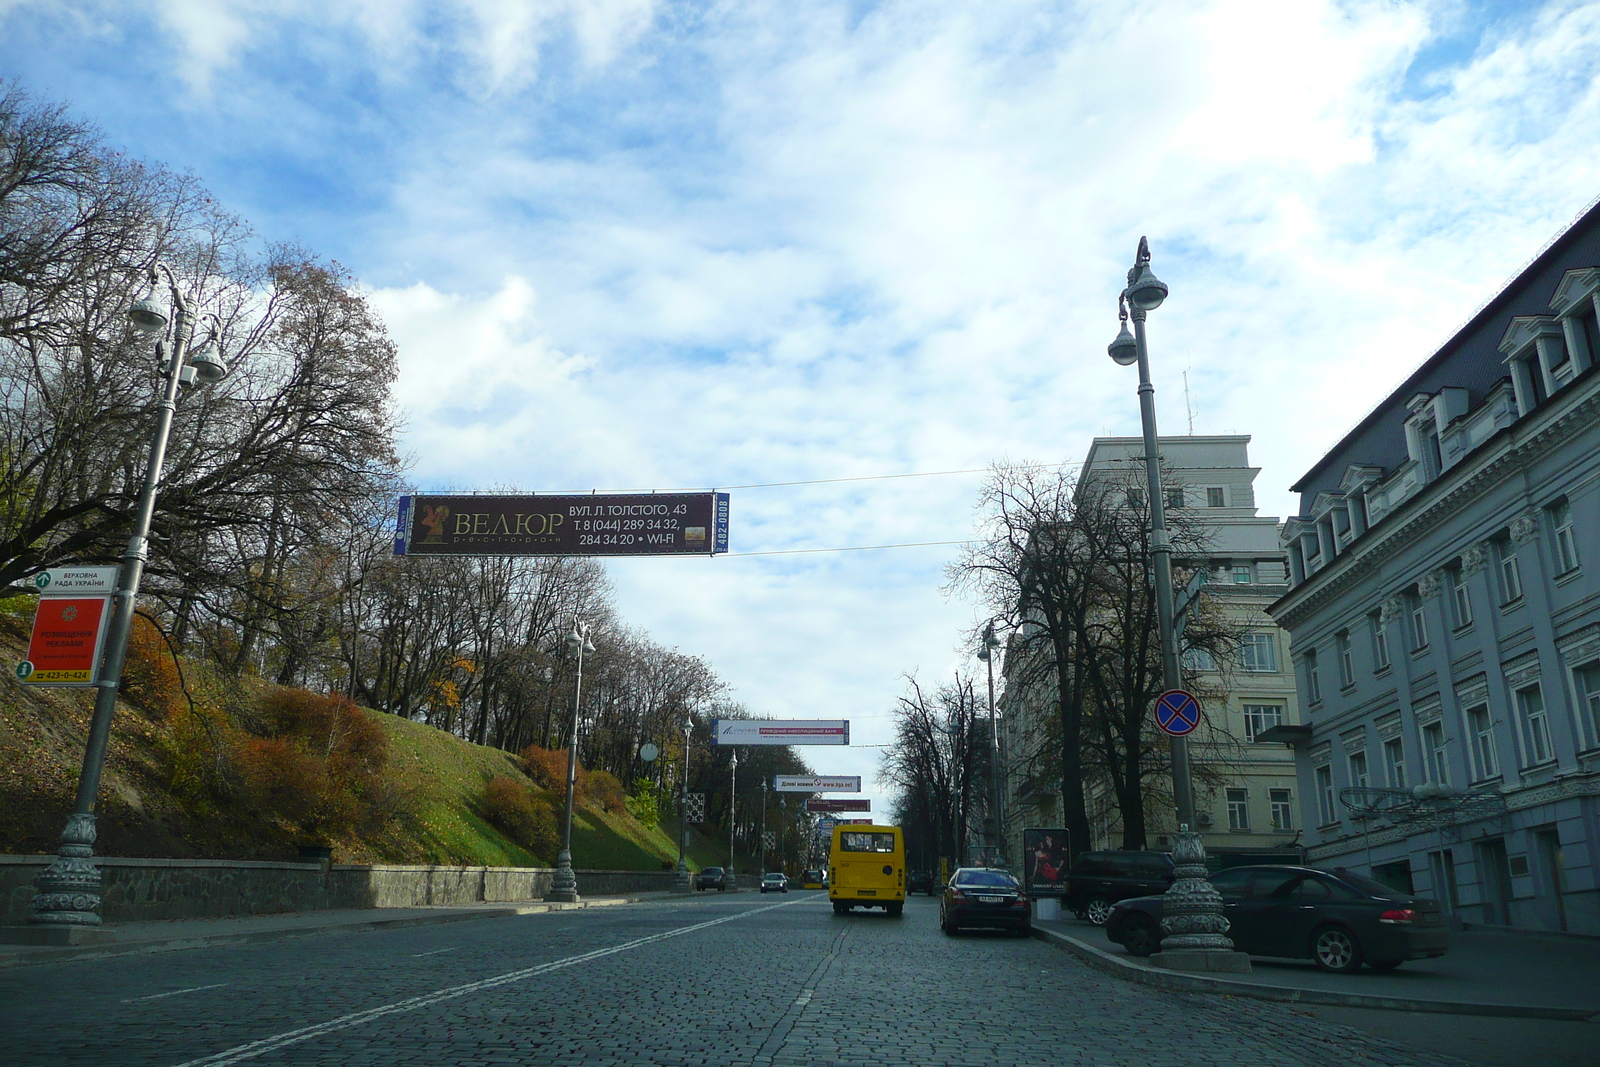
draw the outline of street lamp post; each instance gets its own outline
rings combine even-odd
[[[688,830],[687,816],[688,812],[687,791],[689,768],[689,756],[693,725],[692,720],[685,720],[683,727],[685,740],[680,778],[678,856],[674,881],[670,890],[675,893],[686,893],[693,892],[686,861]]]
[[[977,654],[987,668],[989,721],[991,738],[990,753],[990,801],[993,814],[993,847],[991,862],[994,867],[1005,867],[1001,808],[1000,769],[1000,759],[993,666],[993,652],[1001,645],[994,633],[993,619],[985,627],[981,646]]]
[[[1173,850],[1176,880],[1164,896],[1162,953],[1154,962],[1171,970],[1249,972],[1248,957],[1233,950],[1220,896],[1209,881],[1202,838],[1195,831],[1195,801],[1187,738],[1172,735],[1170,745],[1174,798],[1179,828]],[[1120,332],[1107,351],[1119,365],[1138,364],[1138,390],[1143,435],[1159,636],[1164,689],[1181,689],[1182,682],[1173,610],[1171,554],[1159,468],[1159,448],[1153,386],[1150,375],[1145,323],[1148,312],[1160,307],[1170,291],[1151,271],[1148,241],[1142,235],[1126,286],[1119,297]],[[1135,328],[1131,336],[1126,325],[1130,314]]]
[[[218,347],[216,325],[197,351],[189,352],[193,314],[170,269],[160,262],[149,270],[149,294],[133,302],[127,314],[138,330],[165,335],[157,344],[157,357],[166,356],[164,389],[133,525],[121,563],[115,606],[107,638],[74,809],[61,836],[57,857],[36,879],[31,922],[42,925],[33,940],[49,943],[72,943],[109,937],[106,932],[93,930],[100,925],[102,876],[92,857],[96,833],[95,808],[143,567],[148,557],[148,537],[165,460],[165,454],[181,386],[216,383],[229,374]],[[163,272],[171,295],[171,315],[158,296]]]
[[[764,878],[767,869],[766,860],[766,825],[768,790],[768,782],[763,778],[762,785],[761,817],[760,861],[758,873]]]
[[[736,816],[736,789],[738,758],[737,750],[733,750],[731,758],[730,769],[729,818],[730,822],[729,861],[725,875],[725,886],[730,889],[735,889],[734,858],[735,852]]]
[[[787,863],[787,798],[780,796],[779,848],[780,870],[787,875],[788,870]]]
[[[577,903],[580,899],[573,867],[571,848],[574,804],[584,656],[595,652],[595,647],[589,637],[589,627],[581,620],[576,619],[566,641],[569,651],[576,659],[576,674],[572,724],[569,740],[569,754],[566,785],[566,799],[562,846],[557,859],[557,868],[545,900],[553,902]]]

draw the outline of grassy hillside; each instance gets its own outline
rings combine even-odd
[[[560,810],[563,798],[538,793],[512,754],[469,743],[432,727],[367,710],[351,711],[376,727],[375,752],[361,781],[359,812],[323,831],[288,816],[309,788],[327,783],[309,772],[257,719],[263,694],[285,692],[258,682],[221,680],[185,659],[181,681],[160,648],[132,650],[124,700],[118,704],[100,797],[99,854],[180,858],[293,859],[299,844],[330,843],[337,862],[552,865],[555,855],[534,855],[487,821],[483,802],[485,786],[494,777],[513,779]],[[52,853],[74,796],[93,699],[90,690],[27,689],[7,669],[0,678],[0,853]],[[643,826],[630,815],[580,804],[574,820],[574,861],[578,867],[645,870],[676,859],[676,839],[659,828]],[[22,658],[32,601],[15,598],[0,604],[0,658],[8,667]]]

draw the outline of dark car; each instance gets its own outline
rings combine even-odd
[[[1076,915],[1098,925],[1105,923],[1113,904],[1124,899],[1162,893],[1174,882],[1173,862],[1169,854],[1152,851],[1115,850],[1086,852],[1079,855],[1069,870],[1066,881],[1065,904]]]
[[[1390,970],[1409,960],[1445,956],[1449,937],[1438,902],[1413,896],[1341,867],[1333,871],[1291,866],[1231,867],[1212,876],[1211,881],[1223,899],[1224,913],[1230,924],[1228,934],[1237,949],[1251,955],[1311,959],[1322,969],[1346,974],[1358,970],[1364,962],[1374,970]],[[1134,955],[1147,956],[1159,950],[1163,898],[1154,896],[1123,900],[1113,907],[1106,925],[1107,936]]]
[[[907,894],[919,892],[931,895],[935,892],[932,872],[925,870],[914,870],[908,873],[907,884]]]
[[[726,875],[724,869],[720,867],[705,867],[696,875],[695,884],[696,890],[704,890],[715,889],[719,891],[726,891]]]
[[[958,868],[951,876],[941,896],[939,922],[945,933],[953,936],[963,929],[979,927],[1006,929],[1020,936],[1028,935],[1031,927],[1028,897],[1016,878],[1007,871],[987,868]]]

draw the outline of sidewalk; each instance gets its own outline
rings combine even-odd
[[[50,947],[0,944],[0,969],[72,960],[95,959],[221,945],[263,942],[330,932],[346,933],[624,905],[659,899],[693,899],[682,894],[646,893],[627,896],[589,898],[575,904],[534,901],[493,902],[464,906],[439,906],[297,912],[227,918],[171,920],[107,924],[104,929],[115,932],[114,941],[89,945]]]
[[[1229,994],[1267,1000],[1406,1011],[1573,1020],[1588,1020],[1600,1016],[1600,953],[1592,940],[1473,929],[1454,933],[1446,957],[1408,962],[1393,972],[1381,973],[1367,969],[1348,975],[1323,972],[1309,961],[1252,959],[1253,974],[1218,978],[1167,971],[1133,956],[1107,938],[1103,929],[1080,920],[1034,922],[1035,936],[1067,949],[1089,964],[1123,978],[1165,988]]]

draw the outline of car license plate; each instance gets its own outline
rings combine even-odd
[[[979,897],[980,902],[987,903],[1000,903],[1004,902],[1004,897],[996,895],[984,895]]]

